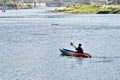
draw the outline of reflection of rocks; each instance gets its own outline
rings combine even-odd
[[[50,24],[53,25],[60,25],[56,23],[52,23],[54,24]]]
[[[68,26],[66,25],[60,24],[54,23],[50,25],[57,26]]]

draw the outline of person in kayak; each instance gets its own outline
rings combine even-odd
[[[77,48],[76,46],[75,49],[78,51],[75,53],[84,53],[84,52],[81,46],[83,45],[81,44],[79,44]]]

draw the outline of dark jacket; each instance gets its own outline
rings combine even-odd
[[[82,50],[81,46],[77,46],[79,47],[77,49],[76,47],[77,53],[84,53],[83,48]]]

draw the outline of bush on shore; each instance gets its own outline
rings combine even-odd
[[[112,6],[114,5],[99,6],[85,5],[72,5],[74,6],[65,7],[67,8],[56,9],[55,12],[65,12],[69,13],[82,14],[120,14],[120,6],[116,5]]]

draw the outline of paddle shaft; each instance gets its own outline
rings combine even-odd
[[[75,48],[77,47],[73,45],[74,49]]]
[[[75,48],[77,47],[71,42],[70,45],[74,47]]]

